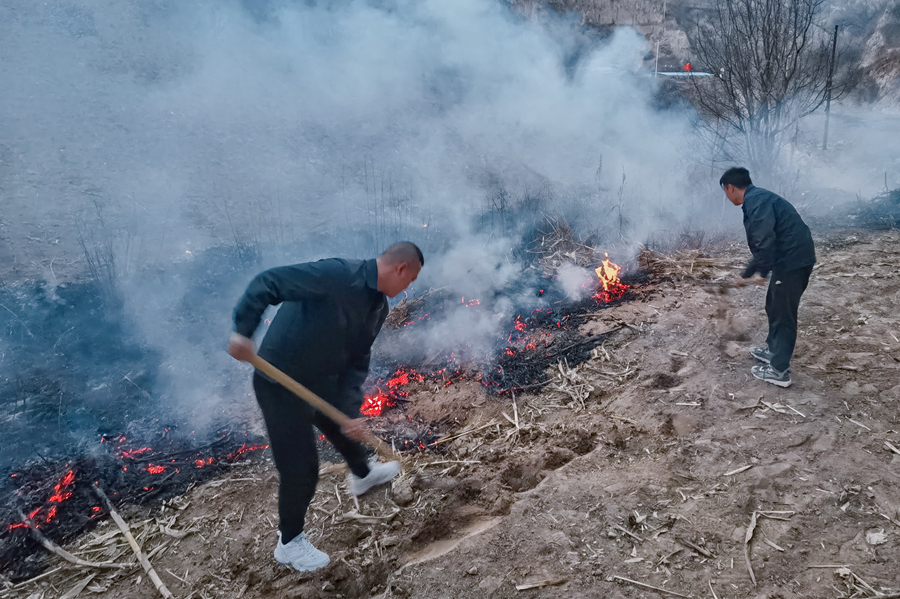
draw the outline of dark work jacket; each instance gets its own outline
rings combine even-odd
[[[786,272],[812,265],[816,262],[814,246],[810,230],[792,205],[777,194],[751,185],[746,189],[742,206],[743,220],[749,247],[753,256],[741,276],[747,278],[757,273],[765,277],[772,271]]]
[[[315,262],[275,268],[265,271],[254,278],[235,308],[234,319],[236,333],[252,338],[266,308],[271,305],[282,304],[261,343],[257,354],[324,398],[350,417],[358,417],[363,398],[362,386],[368,374],[371,347],[388,313],[386,296],[377,290],[377,260],[346,260],[334,258]]]

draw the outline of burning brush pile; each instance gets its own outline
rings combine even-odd
[[[603,343],[614,331],[599,335],[583,335],[579,329],[597,309],[617,304],[628,299],[634,285],[647,282],[646,273],[639,271],[625,271],[606,256],[590,270],[592,279],[583,283],[585,290],[581,298],[573,300],[556,281],[557,276],[524,278],[520,285],[531,290],[523,308],[508,314],[495,313],[496,298],[470,298],[458,295],[448,288],[432,289],[414,298],[401,301],[390,313],[384,331],[376,343],[372,368],[374,387],[366,398],[361,411],[368,416],[379,416],[386,408],[401,405],[408,399],[411,387],[420,383],[433,386],[448,386],[460,381],[477,381],[491,394],[539,393],[553,378],[546,372],[563,360],[573,366],[589,359],[594,348]],[[488,318],[471,318],[461,322],[501,322],[488,331],[470,330],[470,339],[478,338],[481,342],[468,342],[452,349],[443,348],[439,342],[434,352],[429,352],[427,339],[458,325],[460,311],[480,313]],[[434,436],[426,433],[425,438],[402,440],[401,447],[427,447]],[[524,296],[520,288],[516,293],[503,295]]]

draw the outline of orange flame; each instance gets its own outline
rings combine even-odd
[[[595,270],[602,288],[592,297],[600,303],[607,303],[622,297],[629,286],[622,283],[619,277],[621,267],[609,260],[607,253],[605,258]]]

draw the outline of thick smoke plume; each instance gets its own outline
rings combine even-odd
[[[528,20],[495,0],[352,2],[228,1],[82,2],[11,0],[0,6],[0,226],[4,281],[33,283],[50,309],[65,305],[71,312],[43,337],[24,332],[29,294],[7,294],[9,331],[0,364],[10,389],[19,363],[8,356],[45,340],[49,378],[69,339],[73,347],[65,359],[87,373],[74,388],[103,389],[105,372],[130,393],[126,405],[163,397],[199,423],[218,419],[222,402],[248,402],[226,382],[245,379],[222,350],[234,303],[252,275],[266,267],[328,256],[372,257],[392,241],[406,238],[423,246],[428,264],[412,292],[444,286],[491,306],[489,311],[460,309],[420,343],[435,350],[494,336],[528,301],[522,244],[548,215],[566,218],[579,234],[633,245],[653,235],[677,236],[683,228],[710,228],[737,220],[714,188],[720,170],[696,155],[690,109],[660,109],[656,84],[645,66],[652,47],[643,36],[626,26],[605,37],[585,30],[575,18],[553,15]],[[97,327],[77,310],[103,296],[108,318],[128,322],[114,331],[136,351],[153,352],[154,360],[103,369],[75,343]],[[55,292],[56,286],[88,279],[95,285],[83,295]],[[77,426],[90,426],[100,412],[87,412]],[[154,371],[138,381],[131,365]]]

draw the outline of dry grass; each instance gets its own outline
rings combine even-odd
[[[733,273],[735,268],[740,268],[740,264],[735,264],[720,258],[716,258],[705,255],[703,251],[699,249],[680,250],[670,254],[666,254],[643,247],[639,254],[638,261],[639,267],[656,275],[682,281],[685,280],[704,281],[719,280]]]
[[[545,276],[553,276],[562,264],[569,263],[585,267],[590,266],[594,263],[595,249],[583,241],[576,240],[574,231],[566,221],[547,216],[542,230],[539,230],[540,236],[534,242],[530,252],[538,255],[538,262]]]

